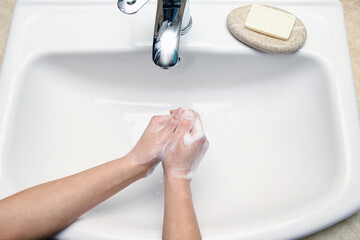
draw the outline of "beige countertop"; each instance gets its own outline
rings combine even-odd
[[[360,106],[360,26],[359,28],[360,20],[360,0],[341,0],[344,7],[346,26],[351,58],[354,80],[356,88],[358,106]],[[305,238],[305,240],[360,240],[360,211],[351,217],[327,229]],[[9,29],[16,0],[0,0],[0,65],[1,65]]]

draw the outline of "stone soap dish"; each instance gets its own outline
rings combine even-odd
[[[245,44],[258,50],[270,53],[290,53],[295,52],[301,48],[304,44],[307,36],[307,32],[305,27],[303,23],[296,17],[294,27],[288,40],[283,40],[272,37],[247,29],[244,25],[246,19],[252,5],[248,5],[233,10],[229,14],[227,18],[227,26],[232,35]],[[266,6],[274,9],[288,13],[288,12],[278,8],[270,6]]]

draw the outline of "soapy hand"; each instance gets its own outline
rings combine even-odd
[[[174,133],[179,123],[179,118],[175,117],[183,114],[183,109],[179,108],[170,115],[157,116],[153,116],[144,132],[139,140],[135,146],[128,155],[137,162],[150,168],[147,172],[147,176],[151,174],[157,165],[160,161],[160,155],[164,146],[168,140]]]
[[[195,112],[191,110],[186,110],[181,112],[177,111],[171,111],[172,115],[179,120],[178,126],[173,134],[167,142],[161,154],[162,163],[165,176],[169,177],[182,178],[189,180],[191,179],[194,172],[197,169],[198,165],[208,149],[209,143],[204,133],[201,121],[199,115]]]

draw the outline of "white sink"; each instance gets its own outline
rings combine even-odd
[[[119,12],[114,1],[79,1],[21,0],[17,3],[0,80],[0,197],[4,197],[30,186],[78,172],[126,154],[136,142],[153,114],[167,114],[168,110],[180,106],[193,108],[200,112],[211,145],[192,182],[194,203],[204,239],[283,239],[298,238],[319,230],[343,219],[360,208],[360,151],[359,123],[341,5],[337,0],[310,2],[276,1],[273,5],[283,8],[297,15],[307,27],[308,37],[306,44],[298,53],[287,55],[265,54],[251,49],[234,39],[225,27],[226,16],[232,9],[250,3],[246,1],[213,1],[192,0],[191,11],[193,22],[193,29],[181,39],[180,53],[181,62],[171,70],[163,70],[154,65],[151,58],[152,36],[156,3],[152,0],[137,14],[129,16]],[[58,235],[58,239],[161,239],[163,207],[162,171],[160,166],[149,178],[139,181],[89,212]]]

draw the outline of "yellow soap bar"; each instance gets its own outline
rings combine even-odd
[[[267,7],[259,5],[252,5],[245,22],[245,27],[251,30],[273,37],[284,40],[288,40],[293,29],[296,18],[295,16],[284,12]]]

